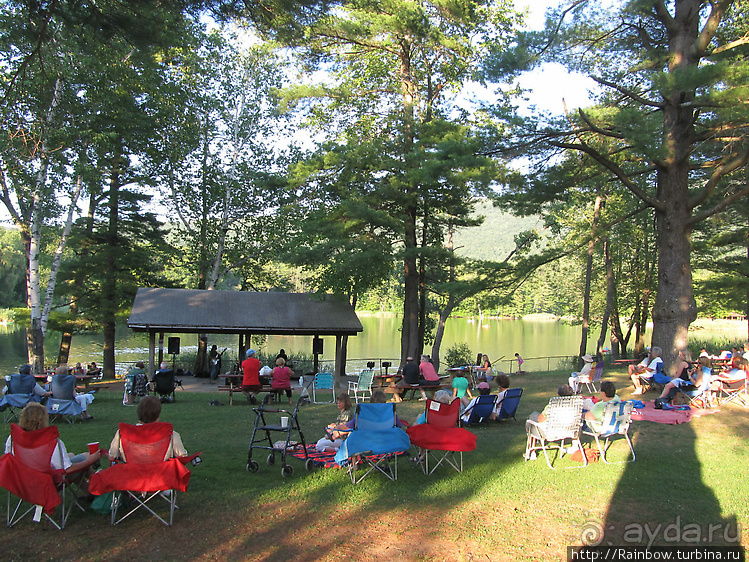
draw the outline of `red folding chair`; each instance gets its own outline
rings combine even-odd
[[[111,515],[111,524],[116,525],[138,510],[142,508],[168,526],[172,525],[174,512],[177,507],[177,492],[186,492],[191,473],[184,465],[198,456],[198,453],[185,457],[165,459],[172,439],[173,425],[165,422],[155,422],[141,425],[119,423],[120,442],[125,462],[114,464],[107,469],[93,475],[88,488],[92,494],[97,495],[113,492]],[[156,512],[154,504],[162,500],[168,504],[168,518]],[[126,502],[130,502],[129,511],[121,517],[117,517],[118,509]]]
[[[434,472],[443,462],[461,473],[463,466],[463,452],[475,450],[476,446],[476,435],[466,429],[459,427],[460,399],[453,400],[451,404],[444,404],[429,399],[426,403],[426,423],[415,425],[407,429],[412,444],[422,449],[422,453],[418,456],[418,461],[424,473],[428,475]],[[429,465],[429,458],[430,452],[439,459],[430,470]]]
[[[54,454],[63,454],[57,448],[59,433],[57,426],[52,426],[32,431],[26,431],[14,422],[11,426],[11,436],[12,448],[11,452],[0,457],[0,485],[8,491],[7,514],[7,526],[12,527],[22,519],[33,512],[32,520],[39,522],[43,517],[59,529],[63,529],[74,506],[82,510],[73,491],[68,489],[72,479],[81,473],[68,473],[64,470],[56,470],[51,467],[51,461]],[[62,506],[57,520],[53,517],[57,506]],[[25,510],[21,510],[24,503],[32,504]],[[13,502],[11,496],[18,498],[18,503]]]

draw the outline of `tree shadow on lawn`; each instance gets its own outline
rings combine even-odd
[[[581,527],[581,544],[601,544],[605,546],[642,546],[739,545],[741,540],[741,533],[735,515],[726,516],[712,487],[724,485],[736,476],[729,471],[714,480],[716,466],[703,467],[704,459],[700,459],[697,452],[697,427],[702,426],[702,431],[710,431],[705,427],[717,423],[717,419],[694,418],[691,422],[675,426],[637,420],[633,425],[637,434],[635,445],[638,461],[627,464],[612,496],[603,522],[592,521],[584,522]]]

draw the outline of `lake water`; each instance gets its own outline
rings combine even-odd
[[[469,347],[474,358],[478,352],[487,354],[494,365],[503,370],[518,370],[513,361],[516,351],[526,360],[524,368],[529,371],[555,368],[558,361],[545,358],[560,356],[575,356],[579,349],[581,326],[568,324],[562,321],[452,318],[447,321],[441,352],[443,358],[448,348],[456,343],[465,342]],[[400,353],[400,318],[395,316],[380,316],[360,315],[364,331],[356,337],[349,338],[347,372],[354,372],[364,367],[367,360],[387,360],[397,364]],[[15,372],[18,365],[26,362],[25,330],[0,325],[0,369],[5,373]],[[131,332],[126,326],[120,326],[116,332],[117,344],[116,360],[121,363],[148,359],[148,334]],[[73,337],[69,363],[96,361],[101,364],[103,343],[101,334],[84,334]],[[311,349],[311,336],[268,336],[264,349],[275,354],[281,347],[291,354],[296,351],[309,353]],[[706,339],[712,336],[743,341],[746,337],[746,323],[736,322],[730,330],[718,331],[699,330],[699,338]],[[229,347],[226,357],[231,358],[231,351],[237,347],[238,337],[230,335],[209,335],[209,345],[215,344],[220,348]],[[52,332],[47,338],[46,353],[48,363],[53,363],[56,358],[61,334]],[[196,334],[165,334],[165,339],[170,336],[180,336],[181,351],[194,353],[197,349]],[[323,362],[332,362],[334,357],[335,337],[324,337]],[[598,334],[597,330],[589,342],[588,350],[593,350]]]

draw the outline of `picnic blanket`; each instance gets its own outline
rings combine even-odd
[[[632,420],[643,421],[649,421],[657,423],[669,424],[673,425],[690,422],[693,418],[716,413],[718,409],[698,409],[692,408],[687,410],[665,409],[661,410],[655,409],[653,401],[643,402],[644,407],[634,409],[632,413]]]

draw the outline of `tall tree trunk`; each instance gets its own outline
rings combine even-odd
[[[116,273],[118,266],[117,254],[119,247],[119,205],[120,167],[122,163],[121,147],[119,143],[117,149],[113,157],[112,162],[108,203],[109,214],[108,218],[106,267],[111,274],[107,275],[102,285],[103,347],[102,371],[104,379],[115,379],[115,339],[117,300],[117,277]]]
[[[610,253],[610,241],[607,235],[603,242],[606,273],[607,288],[606,295],[606,304],[601,324],[601,331],[597,342],[596,353],[599,358],[603,356],[603,346],[605,341],[611,313],[613,308],[614,296],[614,283],[613,266]]]
[[[593,258],[597,236],[597,227],[600,217],[602,198],[600,194],[596,196],[593,220],[591,230],[591,237],[588,245],[586,263],[585,282],[583,308],[582,323],[582,331],[577,368],[581,370],[583,363],[582,356],[587,353],[587,343],[590,319],[590,295],[592,272]]]
[[[421,352],[419,345],[419,275],[417,263],[418,246],[417,233],[417,203],[418,191],[417,186],[408,185],[406,196],[408,200],[405,206],[404,227],[404,300],[401,342],[401,364],[405,364],[407,356],[418,357]],[[404,168],[410,166],[410,157],[414,141],[414,96],[415,88],[411,74],[411,46],[404,38],[400,46],[400,67],[399,72],[403,97],[403,123],[404,127],[403,154]]]

